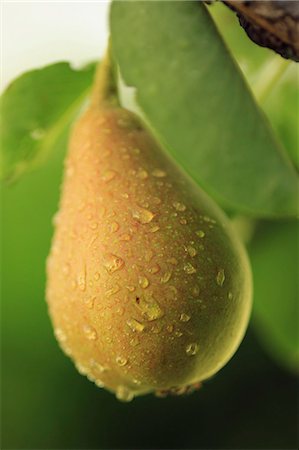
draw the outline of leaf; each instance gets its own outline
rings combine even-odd
[[[254,323],[261,340],[270,353],[281,363],[293,370],[299,370],[299,346],[298,323],[298,278],[298,247],[297,249],[299,227],[296,221],[281,222],[266,222],[260,224],[249,248],[252,266],[255,291],[254,298]]]
[[[61,62],[36,70],[30,71],[22,75],[10,84],[1,97],[0,121],[1,127],[1,179],[11,180],[16,178],[47,157],[57,140],[70,124],[90,89],[95,65],[89,65],[80,70],[73,70],[67,62]]]
[[[196,181],[225,208],[258,216],[274,216],[295,215],[297,208],[297,195],[298,181],[296,173],[283,149],[276,140],[266,119],[255,103],[243,79],[216,30],[203,4],[199,2],[143,2],[117,1],[112,3],[111,18],[113,53],[126,84],[136,88],[136,98],[153,132],[165,147]]]

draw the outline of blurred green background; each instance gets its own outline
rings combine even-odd
[[[115,448],[226,448],[281,449],[298,448],[297,429],[298,409],[296,376],[281,364],[282,358],[275,356],[272,348],[266,352],[267,346],[261,345],[263,332],[259,332],[259,324],[264,315],[255,310],[252,323],[238,352],[219,374],[207,382],[201,390],[187,397],[159,399],[151,396],[135,399],[132,403],[122,404],[112,395],[94,385],[78,373],[69,359],[62,354],[54,338],[45,303],[45,261],[49,250],[52,232],[52,218],[57,208],[66,141],[65,135],[46,163],[37,170],[27,174],[16,184],[2,187],[2,247],[1,251],[2,293],[2,346],[1,371],[2,393],[2,449]],[[217,9],[213,12],[229,43],[234,42],[234,51],[248,78],[252,80],[269,55],[267,50],[255,48],[235,25],[235,18],[228,12]],[[278,89],[277,94],[268,98],[265,108],[285,143],[294,149],[289,131],[289,110],[286,106],[287,97],[279,115],[276,107],[282,91]],[[256,267],[268,267],[267,277],[275,281],[275,265],[270,262],[276,255],[268,255],[264,263],[258,256],[266,235],[269,239],[268,223],[258,229],[258,237],[251,250]],[[294,270],[297,260],[287,256],[281,262],[282,276]],[[259,270],[255,275],[261,295],[262,284]],[[287,240],[294,235],[285,223]],[[275,247],[275,240],[276,234],[270,243]],[[264,295],[269,297],[269,291],[265,288]],[[282,248],[288,248],[284,242]]]

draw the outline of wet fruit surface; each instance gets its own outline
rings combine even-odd
[[[115,392],[120,400],[129,401],[136,395],[151,392],[185,392],[193,389],[186,388],[209,377],[219,370],[233,354],[244,334],[250,310],[251,282],[247,260],[243,250],[231,231],[227,220],[214,204],[164,153],[134,115],[121,108],[90,108],[78,122],[73,131],[66,163],[60,210],[55,219],[55,233],[47,266],[48,277],[47,298],[56,336],[62,348],[74,361],[79,371],[97,384]]]

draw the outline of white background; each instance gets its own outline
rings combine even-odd
[[[75,66],[79,66],[94,60],[99,59],[105,50],[108,34],[108,23],[109,1],[105,0],[99,1],[69,1],[1,1],[1,91],[5,88],[11,80],[28,70],[59,61],[69,61]]]

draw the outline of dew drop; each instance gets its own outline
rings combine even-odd
[[[151,328],[151,332],[155,334],[159,334],[161,332],[162,328],[162,324],[161,323],[158,323],[154,324]]]
[[[196,269],[194,267],[191,263],[188,263],[184,265],[184,271],[188,274],[192,274],[196,273]]]
[[[126,365],[128,361],[126,358],[119,356],[117,356],[116,358],[116,362],[120,367],[121,365],[121,367]]]
[[[93,368],[100,373],[104,373],[108,369],[101,364],[96,361],[97,360],[91,359],[90,362],[91,367]]]
[[[169,271],[168,271],[164,273],[160,280],[162,284],[163,283],[166,284],[170,279],[172,275],[173,274]]]
[[[151,250],[146,250],[145,253],[145,260],[146,262],[150,262],[154,255],[154,252]]]
[[[125,233],[121,235],[119,239],[121,240],[119,241],[129,241],[133,238],[132,237],[130,234],[126,233]]]
[[[94,382],[97,387],[102,388],[104,387],[104,384],[102,380],[98,378],[94,381]]]
[[[112,180],[116,177],[117,173],[115,171],[111,170],[107,170],[103,173],[102,178],[102,180],[106,183],[110,182]]]
[[[85,335],[88,340],[96,340],[98,336],[96,330],[91,326],[86,324],[86,325],[83,326],[83,331]]]
[[[149,273],[154,274],[158,273],[160,270],[160,266],[157,264],[155,264],[155,265],[149,268],[148,271]]]
[[[86,375],[88,372],[88,368],[82,364],[78,363],[76,363],[75,366],[78,371],[81,375]]]
[[[104,266],[108,273],[110,274],[118,270],[122,269],[122,268],[124,265],[125,264],[123,259],[115,255],[110,253],[111,254],[106,254],[105,257]]]
[[[220,269],[217,274],[216,279],[216,281],[219,286],[223,286],[225,280],[225,276],[224,269]]]
[[[148,178],[148,172],[145,170],[141,168],[139,168],[136,174],[136,177],[141,180],[144,180]]]
[[[116,309],[116,313],[120,315],[121,316],[123,316],[125,311],[126,310],[122,307],[120,306]]]
[[[72,351],[70,347],[65,343],[64,342],[60,342],[60,346],[63,351],[67,356],[71,357],[72,355]]]
[[[117,285],[113,287],[105,292],[105,295],[109,297],[110,297],[115,294],[119,292],[120,290],[120,289],[119,285]]]
[[[128,118],[120,118],[117,120],[117,124],[118,124],[120,128],[131,128],[132,124],[132,121]]]
[[[161,199],[157,197],[153,197],[152,200],[154,204],[158,205],[162,203]]]
[[[119,224],[116,221],[112,222],[112,223],[110,227],[110,231],[113,233],[118,231],[120,227]]]
[[[138,337],[136,336],[134,336],[130,341],[130,345],[134,347],[138,345],[139,345],[140,342]]]
[[[61,343],[65,342],[67,339],[66,335],[62,329],[60,328],[55,328],[54,331],[55,336],[57,340]]]
[[[86,289],[86,269],[84,268],[78,275],[77,280],[78,286],[81,291],[85,291]]]
[[[130,319],[128,319],[127,324],[133,332],[141,332],[143,331],[145,327],[144,324],[132,318]]]
[[[94,275],[94,280],[98,281],[100,278],[100,273],[98,272],[97,271]]]
[[[185,313],[182,313],[180,316],[180,321],[184,322],[188,322],[190,320],[191,316]]]
[[[166,175],[166,172],[160,169],[155,169],[152,171],[152,175],[157,178],[162,178],[166,177],[167,173]]]
[[[189,257],[194,257],[198,254],[197,253],[196,249],[191,246],[188,246],[187,248],[188,254],[191,256]]]
[[[177,288],[175,286],[171,285],[167,287],[169,288],[168,289],[171,294],[172,297],[175,298],[176,298],[176,296],[178,292]]]
[[[146,224],[151,222],[155,215],[150,211],[144,208],[143,208],[140,207],[133,210],[132,213],[133,218],[137,220],[138,222],[142,224]]]
[[[136,289],[136,287],[134,286],[129,285],[125,287],[130,291],[128,292],[134,292]]]
[[[188,356],[192,356],[196,355],[199,349],[199,347],[197,343],[191,343],[186,346],[186,353]]]
[[[149,230],[149,232],[154,233],[158,231],[159,229],[160,231],[160,227],[156,225],[156,226],[151,227]]]
[[[232,300],[233,296],[232,292],[229,292],[228,295],[228,299],[231,300]]]
[[[144,318],[149,321],[152,321],[162,317],[164,313],[157,301],[153,298],[148,299],[144,299],[139,297],[136,297],[135,302],[136,307],[140,310]]]
[[[171,323],[169,326],[168,324],[166,328],[169,333],[172,333],[174,329],[174,327]]]
[[[116,398],[121,401],[125,402],[129,402],[133,400],[134,396],[134,393],[126,387],[121,385],[117,387],[116,392]]]
[[[201,238],[203,238],[205,236],[205,232],[201,230],[197,230],[199,231],[196,231],[196,235]]]
[[[52,218],[52,222],[53,226],[57,226],[60,222],[60,213],[58,212],[56,212]]]
[[[88,226],[93,230],[94,230],[98,227],[98,223],[97,222],[93,222]]]
[[[216,224],[216,221],[213,219],[207,216],[204,216],[202,217],[205,222],[213,224]]]
[[[139,278],[139,285],[144,289],[148,287],[149,285],[149,281],[146,277],[142,276],[140,277]]]
[[[88,309],[93,309],[96,298],[97,297],[89,297],[84,300],[84,303]]]
[[[192,295],[195,297],[199,295],[200,291],[199,287],[196,285],[192,288]]]
[[[186,206],[183,204],[179,202],[176,201],[174,202],[173,203],[174,208],[178,211],[181,211],[182,212],[186,210]]]
[[[178,263],[177,259],[173,257],[172,257],[168,259],[167,258],[167,262],[173,265],[177,265]]]
[[[174,333],[176,337],[180,337],[184,334],[180,331],[175,331]]]

